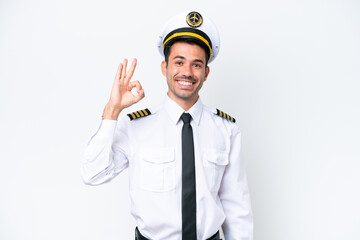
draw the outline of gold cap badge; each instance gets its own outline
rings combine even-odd
[[[203,20],[202,16],[197,12],[191,12],[187,15],[186,19],[187,23],[190,27],[194,27],[194,28],[198,27],[202,24]]]

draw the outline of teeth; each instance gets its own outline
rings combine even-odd
[[[183,81],[179,81],[179,82],[181,85],[185,85],[189,86],[193,84],[190,82]]]

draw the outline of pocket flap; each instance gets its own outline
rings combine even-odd
[[[228,160],[226,152],[221,151],[213,149],[208,149],[204,151],[204,160],[206,160],[210,162],[214,163],[218,165],[228,165]]]
[[[146,148],[148,149],[143,149],[141,152],[142,159],[145,161],[153,163],[165,163],[174,161],[174,149],[172,148]]]

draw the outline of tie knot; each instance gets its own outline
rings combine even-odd
[[[183,113],[181,116],[181,118],[184,123],[185,124],[189,124],[191,119],[191,115],[188,113]]]

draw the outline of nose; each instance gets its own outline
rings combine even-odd
[[[186,76],[187,78],[192,77],[193,74],[192,69],[190,64],[184,64],[182,70],[182,75]]]

